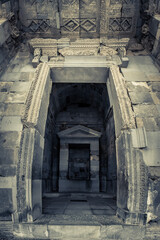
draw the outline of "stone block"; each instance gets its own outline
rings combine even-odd
[[[0,176],[3,177],[16,176],[16,165],[8,165],[4,164],[6,165],[0,165]]]
[[[0,103],[1,103],[5,102],[8,96],[9,95],[5,92],[1,92],[0,97]]]
[[[136,69],[134,71],[132,70],[126,69],[126,72],[124,68],[123,67],[122,71],[124,75],[126,81],[136,82],[137,81],[141,82],[145,82],[149,81],[146,75],[142,72]]]
[[[149,149],[145,149],[141,152],[143,152],[144,163],[145,162],[147,166],[160,166],[160,157],[159,159],[160,153],[160,148],[151,149],[147,148]]]
[[[6,100],[4,101],[7,103],[25,103],[27,95],[27,93],[9,93],[7,96]]]
[[[158,166],[154,167],[149,167],[148,169],[149,173],[149,177],[152,179],[157,179],[155,178],[160,177],[160,167],[156,167]]]
[[[1,18],[0,21],[0,46],[8,39],[11,33],[11,28],[8,20],[6,19]]]
[[[51,73],[51,77],[54,83],[55,82],[68,82],[73,83],[71,82],[84,83],[104,83],[107,81],[108,75],[108,69],[103,67],[96,68],[98,67],[94,66],[96,67],[86,67],[86,64],[84,69],[84,67],[70,67],[66,66],[63,68],[52,68]]]
[[[160,141],[160,131],[155,131],[157,132],[147,132],[147,138],[148,148],[153,148],[151,149],[160,148],[160,143],[159,145]]]
[[[17,82],[13,83],[13,84],[10,88],[10,92],[14,93],[17,92],[23,92],[21,93],[28,91],[30,87],[31,83],[32,82]]]
[[[33,220],[37,219],[42,213],[42,180],[32,180],[32,216]]]
[[[11,131],[13,132],[0,132],[0,146],[4,148],[13,147],[18,147],[20,143],[20,139],[21,135],[19,132],[15,132]]]
[[[48,238],[48,228],[47,224],[41,225],[34,225],[33,223],[32,229],[32,233],[35,238],[45,239]]]
[[[0,153],[1,151],[0,158],[0,164],[7,164],[5,165],[11,164],[15,164],[18,158],[18,149],[15,148],[17,147],[10,148],[12,147],[3,148],[5,147],[0,147]]]
[[[0,92],[9,92],[11,87],[13,85],[12,81],[11,83],[4,82],[0,82]]]
[[[130,161],[130,156],[127,155],[127,152],[126,145],[129,146],[131,139],[130,133],[126,131],[120,135],[118,139],[116,139],[116,144],[118,159],[117,158],[118,163],[117,168],[117,206],[122,209],[126,209],[128,208],[127,203],[128,205],[128,198],[130,194],[130,193],[128,190],[129,179],[128,178],[125,174],[125,173],[127,170],[127,161]]]
[[[145,227],[136,226],[132,225],[131,226],[123,225],[112,225],[110,226],[102,226],[101,231],[101,238],[104,239],[116,239],[123,240],[121,239],[131,240],[135,239],[136,240],[145,239]]]
[[[154,93],[155,92],[160,92],[160,83],[158,82],[149,82],[148,84]]]
[[[152,35],[158,40],[159,40],[160,34],[160,28],[159,30],[160,26],[160,19],[159,15],[156,15],[152,17],[151,18],[149,22],[149,30]]]
[[[47,55],[43,55],[40,59],[40,62],[45,63],[43,62],[48,62],[48,60],[49,60]]]
[[[12,103],[14,104],[10,103],[0,103],[0,115],[3,116],[22,116],[24,111],[24,106],[25,108],[24,104]]]
[[[160,116],[160,115],[157,110],[156,105],[150,104],[141,104],[137,105],[133,105],[133,108],[135,113],[137,117],[142,117],[146,118],[153,117],[155,118]]]
[[[144,128],[138,128],[136,129],[132,129],[131,132],[132,140],[132,144],[134,148],[143,148],[147,147],[147,139],[146,132]]]
[[[147,103],[149,104],[153,104],[153,100],[150,93],[148,92],[142,92],[144,91],[140,92],[138,92],[132,91],[134,92],[129,92],[130,97],[132,104],[143,104]]]
[[[57,225],[48,225],[49,237],[50,238],[54,238],[52,237],[59,239],[100,239],[100,226],[95,226],[75,225],[65,225],[61,226]]]
[[[146,131],[159,131],[160,129],[160,118],[148,117],[144,118],[141,118],[141,120],[143,124],[144,128],[145,126]],[[140,119],[139,117],[138,119]]]
[[[152,180],[154,179],[149,179],[149,183],[148,200],[148,209],[147,222],[154,220],[153,221],[159,220],[160,216],[160,179]]]
[[[41,179],[42,177],[42,170],[43,158],[44,142],[44,138],[39,134],[40,133],[36,131],[35,133],[36,133],[34,137],[34,151],[33,162],[32,169],[33,175],[33,179]]]
[[[133,92],[132,91],[137,93],[138,92],[149,92],[150,88],[149,90],[149,87],[146,82],[127,82],[125,83],[127,88],[129,92]]]
[[[160,74],[158,73],[153,74],[149,73],[147,73],[145,74],[148,80],[145,81],[154,82],[160,82]]]
[[[5,116],[1,118],[0,121],[0,130],[1,132],[16,131],[21,131],[23,126],[21,121],[21,117],[17,116]]]
[[[37,68],[37,67],[39,64],[39,58],[35,57],[32,61],[32,64],[33,68]]]
[[[11,215],[11,214],[13,210],[12,194],[12,189],[10,188],[0,188],[0,197],[1,201],[0,208],[0,217],[12,216]]]
[[[129,63],[129,61],[128,57],[122,57],[121,60],[122,62],[121,67],[123,68],[127,68]]]
[[[13,82],[21,80],[20,79],[21,73],[17,72],[19,73],[13,73],[15,74],[7,72],[3,75],[2,74],[1,80],[5,82]]]

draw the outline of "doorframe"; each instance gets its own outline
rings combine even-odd
[[[38,66],[27,97],[26,107],[24,115],[22,118],[23,128],[21,140],[19,148],[19,154],[17,168],[17,210],[13,214],[13,221],[18,222],[25,221],[32,222],[42,215],[42,168],[44,145],[44,141],[45,125],[47,117],[47,113],[49,104],[49,99],[52,87],[52,81],[50,77],[50,68],[46,62]],[[117,169],[117,214],[127,223],[135,224],[144,223],[146,219],[147,199],[148,182],[147,181],[147,168],[144,162],[143,157],[138,148],[134,148],[132,141],[132,130],[138,129],[137,128],[134,115],[124,82],[124,78],[120,72],[118,66],[111,66],[106,86],[108,91],[110,101],[113,108],[115,125],[116,143]]]

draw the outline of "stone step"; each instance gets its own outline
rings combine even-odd
[[[136,240],[145,239],[145,227],[136,226],[118,225],[62,225],[37,224],[29,223],[24,223],[22,224],[14,225],[14,234],[16,237],[20,237],[23,239],[27,238],[30,239],[41,239],[66,240],[70,240],[74,239],[79,240],[107,240],[116,239],[127,240],[132,239]]]

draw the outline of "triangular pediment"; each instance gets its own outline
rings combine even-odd
[[[99,138],[101,135],[101,133],[92,129],[85,127],[81,125],[77,125],[77,126],[64,130],[58,133],[58,136],[61,138]]]

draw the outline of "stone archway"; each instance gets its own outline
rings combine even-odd
[[[107,87],[111,104],[113,107],[115,121],[116,143],[117,165],[118,166],[117,173],[118,180],[117,189],[117,203],[118,209],[117,214],[121,216],[125,221],[127,223],[132,223],[136,224],[145,221],[145,215],[147,203],[147,177],[145,165],[143,161],[143,157],[139,149],[145,147],[145,135],[143,129],[137,129],[134,116],[129,98],[124,84],[124,80],[117,66],[111,66],[110,71],[109,78],[107,82]],[[19,155],[19,159],[17,171],[17,212],[13,214],[15,221],[33,221],[41,215],[42,211],[42,159],[44,147],[44,139],[45,125],[47,117],[47,112],[51,90],[50,69],[46,63],[39,65],[36,72],[35,77],[32,83],[27,100],[26,107],[23,119],[23,130]],[[143,141],[138,141],[140,136]]]

